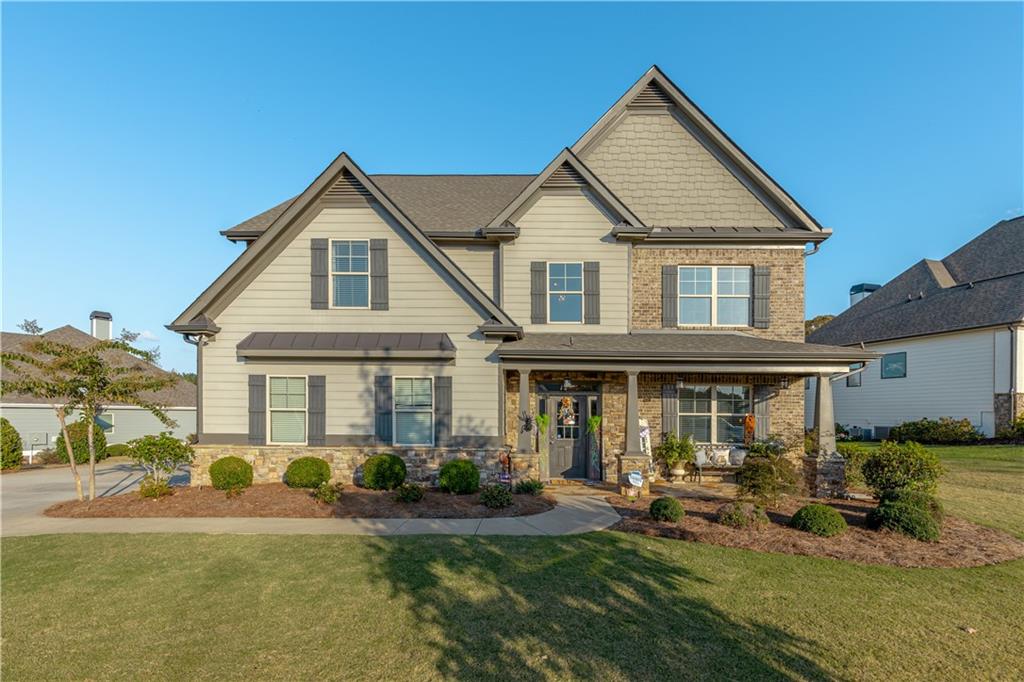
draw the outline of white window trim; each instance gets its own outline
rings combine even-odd
[[[436,412],[436,406],[434,380],[434,376],[392,376],[392,437],[393,445],[428,447],[433,447],[435,438]],[[404,443],[398,441],[397,420],[398,412],[425,412],[424,408],[407,408],[399,409],[396,398],[396,382],[403,379],[428,379],[430,382],[430,390],[431,402],[430,413],[431,417],[430,428],[430,443]]]
[[[560,325],[581,325],[584,323],[586,302],[584,293],[585,287],[584,263],[581,261],[558,261],[547,263],[545,286],[546,295],[545,304],[547,316],[547,324]],[[552,292],[550,287],[551,275],[551,266],[555,264],[564,265],[579,265],[581,273],[580,279],[581,283],[581,287],[579,291],[568,291]],[[551,295],[554,294],[579,294],[581,302],[579,321],[551,321]]]
[[[736,445],[736,443],[718,441],[717,419],[719,415],[717,405],[716,390],[719,385],[726,386],[742,386],[748,390],[749,401],[752,412],[754,395],[752,384],[740,383],[701,383],[677,382],[677,399],[679,390],[685,385],[696,386],[710,386],[711,391],[710,412],[682,412],[681,400],[676,418],[678,430],[678,421],[680,416],[710,416],[710,435],[712,440],[708,442],[698,442],[699,445]],[[737,416],[737,413],[726,413],[722,416]]]
[[[740,264],[715,265],[705,264],[684,264],[677,266],[677,290],[681,270],[685,268],[711,268],[711,295],[683,294],[677,291],[677,318],[681,317],[679,313],[679,301],[684,298],[711,298],[711,324],[689,324],[677,319],[677,328],[705,328],[709,327],[732,328],[752,328],[753,288],[754,284],[753,267]],[[730,294],[718,294],[718,272],[719,268],[747,268],[750,272],[750,293],[746,295]],[[744,324],[718,324],[717,303],[719,298],[739,298],[748,300],[748,322]]]
[[[330,239],[328,252],[329,264],[329,271],[328,275],[329,287],[329,309],[344,310],[368,310],[371,306],[371,288],[372,284],[371,277],[371,266],[370,243],[370,239]],[[338,306],[334,305],[334,277],[337,275],[344,276],[348,275],[355,276],[361,276],[365,274],[367,281],[367,305],[363,306]],[[336,272],[334,269],[334,254],[333,245],[338,242],[362,242],[367,244],[367,269],[365,273],[343,272]]]
[[[308,443],[308,404],[309,400],[308,389],[308,377],[304,375],[268,375],[266,385],[266,437],[268,445],[304,445]],[[304,387],[304,408],[271,408],[271,387],[272,379],[283,379],[302,379]],[[278,442],[272,440],[271,412],[303,412],[303,441],[294,441]]]

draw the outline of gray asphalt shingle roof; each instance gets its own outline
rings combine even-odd
[[[1024,215],[1017,218],[1000,222],[940,261],[922,260],[808,336],[809,342],[846,345],[954,331],[1024,321]]]

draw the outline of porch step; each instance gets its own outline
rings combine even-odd
[[[592,485],[599,482],[579,479],[551,478],[544,483],[546,485],[553,487],[578,486]]]

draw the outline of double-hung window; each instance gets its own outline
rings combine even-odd
[[[746,385],[681,384],[678,389],[679,417],[679,436],[691,435],[695,443],[742,443],[744,435],[744,418],[751,410],[751,387]]]
[[[402,445],[432,445],[434,437],[433,390],[433,378],[397,377],[394,380],[394,443]]]
[[[331,273],[332,295],[331,308],[369,308],[370,273],[369,260],[369,240],[331,240]]]
[[[583,323],[583,263],[575,263],[548,263],[548,321],[552,323]]]
[[[270,444],[306,443],[306,377],[291,377],[271,376],[268,383],[269,426]]]
[[[751,287],[752,269],[746,266],[679,266],[678,271],[678,323],[682,326],[749,326],[751,322]]]

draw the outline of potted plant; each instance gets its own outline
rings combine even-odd
[[[679,438],[673,433],[666,433],[661,444],[654,449],[655,458],[662,463],[669,472],[673,482],[681,481],[686,473],[685,465],[695,460],[693,437],[689,433],[683,438]]]

